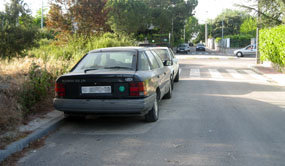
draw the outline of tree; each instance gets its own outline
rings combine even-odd
[[[240,33],[244,35],[247,35],[248,34],[252,36],[253,37],[257,36],[256,35],[257,23],[256,19],[255,19],[251,17],[250,17],[246,19],[242,24],[240,28]]]
[[[237,6],[239,6],[251,12],[254,12],[257,16],[258,12],[261,16],[261,20],[260,24],[264,27],[273,27],[285,23],[285,0],[248,0],[254,3],[254,5],[250,6],[242,5],[238,4]],[[258,10],[258,1],[260,6]]]
[[[189,17],[187,21],[185,27],[186,35],[185,39],[186,37],[186,41],[190,41],[191,40],[196,36],[197,36],[198,33],[196,32],[198,32],[200,28],[199,26],[198,19],[193,16],[192,16],[190,17]]]
[[[180,41],[183,33],[185,22],[189,17],[193,15],[193,11],[198,4],[198,0],[134,0],[111,0],[108,2],[108,6],[110,9],[109,18],[108,22],[112,30],[118,33],[132,33],[136,35],[140,34],[141,37],[141,32],[148,32],[151,28],[154,32],[158,32],[160,34],[167,34],[173,31],[175,33],[171,36],[175,36],[174,37],[173,41],[178,42]],[[147,34],[144,35],[147,36]]]
[[[244,21],[245,19],[249,17],[249,15],[244,12],[238,11],[237,10],[225,9],[221,14],[217,16],[213,23],[213,29],[212,33],[213,37],[221,37],[222,35],[222,28],[224,32],[224,36],[229,35],[235,35],[240,34],[240,27]],[[224,25],[223,27],[222,25],[222,21]]]
[[[14,56],[19,55],[25,50],[34,46],[37,38],[37,30],[33,25],[33,19],[29,12],[29,9],[25,8],[26,4],[21,0],[12,0],[10,4],[6,4],[5,7],[5,12],[1,12],[0,15],[1,28],[0,35],[0,57],[4,58],[8,57],[9,59]]]
[[[41,27],[41,23],[42,11],[40,8],[36,13],[36,14],[34,18],[34,23],[37,27]],[[47,17],[45,13],[43,16],[43,25],[45,28],[46,24]],[[43,10],[44,12],[43,13],[48,9],[44,8]]]
[[[53,29],[54,29],[58,32],[71,33],[77,33],[82,34],[88,36],[97,33],[109,31],[110,29],[106,23],[107,21],[107,17],[109,10],[105,8],[107,0],[79,0],[81,1],[75,0],[53,0],[51,3],[50,12],[49,10],[47,21],[47,27]]]
[[[107,6],[110,11],[109,14],[109,18],[108,23],[113,31],[120,34],[121,33],[131,34],[132,33],[136,33],[141,30],[145,30],[145,29],[149,28],[150,24],[149,9],[147,5],[142,1],[132,0],[110,0]]]

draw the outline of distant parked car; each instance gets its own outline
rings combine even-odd
[[[201,44],[197,44],[196,49],[196,51],[206,51],[205,46],[206,45]]]
[[[171,74],[170,70],[167,66],[171,65],[171,61],[165,61],[164,65],[160,57],[148,48],[138,47],[118,47],[116,48],[108,48],[95,50],[91,51],[78,62],[69,73],[61,76],[56,81],[56,89],[55,87],[56,96],[54,100],[54,106],[57,110],[62,111],[69,116],[80,114],[116,115],[139,115],[144,116],[146,121],[151,122],[158,120],[159,114],[159,109],[158,102],[163,98],[171,98],[172,93],[171,82]]]
[[[195,45],[193,43],[189,43],[189,46],[192,47]]]
[[[190,52],[190,48],[189,44],[181,44],[177,47],[177,51],[175,52],[180,53],[182,53],[180,52],[186,53],[186,54]]]
[[[178,82],[179,80],[179,65],[178,60],[175,56],[173,52],[170,48],[164,47],[154,47],[150,49],[155,52],[161,59],[165,64],[167,60],[171,62],[171,65],[167,67],[169,67],[171,71],[172,88],[173,86],[173,82]]]
[[[249,45],[244,48],[240,49],[234,51],[234,54],[238,57],[242,57],[246,55],[255,55],[257,50],[256,49],[256,45]]]

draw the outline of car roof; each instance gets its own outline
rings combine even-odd
[[[168,49],[168,47],[149,47],[149,49]]]
[[[138,47],[132,46],[128,46],[126,47],[114,47],[102,48],[89,51],[89,53],[105,52],[109,52],[122,51],[133,51],[137,52],[135,51],[150,50],[146,47]]]

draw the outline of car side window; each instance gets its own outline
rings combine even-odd
[[[150,65],[145,53],[144,52],[140,52],[139,54],[139,58],[138,65],[139,70],[146,71],[150,70],[150,68],[151,70]]]
[[[175,56],[172,50],[173,49],[169,49],[170,54],[173,60],[175,57]]]
[[[146,53],[150,61],[152,68],[152,69],[156,69],[160,67],[157,61],[154,56],[150,51],[146,51]]]
[[[152,52],[157,61],[159,65],[159,68],[163,68],[164,66],[162,61],[160,57],[159,58],[159,54],[158,56],[155,52]]]

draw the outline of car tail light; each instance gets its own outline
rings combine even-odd
[[[130,93],[130,96],[146,96],[147,94],[147,89],[144,82],[139,82],[135,83],[130,83],[130,91],[129,89]]]
[[[56,83],[55,86],[55,91],[56,97],[64,97],[65,95],[65,89],[64,85],[60,83]]]

